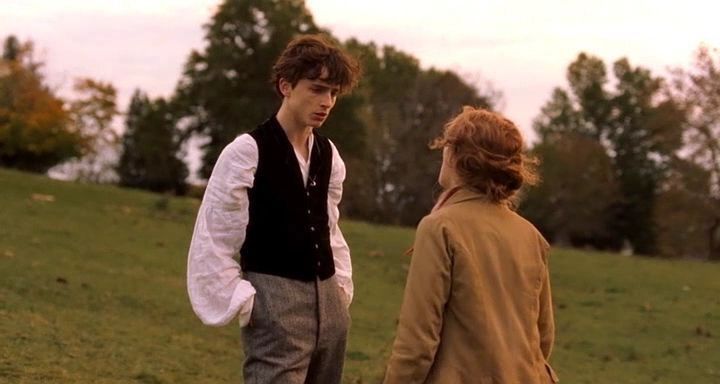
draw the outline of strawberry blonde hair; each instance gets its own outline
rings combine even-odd
[[[517,193],[523,186],[536,184],[539,180],[536,171],[538,160],[527,154],[523,138],[519,130],[514,123],[501,115],[484,109],[465,106],[460,113],[450,120],[444,127],[443,134],[432,142],[431,148],[437,149],[450,146],[450,164],[455,170],[463,186],[467,187],[486,196],[495,203],[513,203]]]

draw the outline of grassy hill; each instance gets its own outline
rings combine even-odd
[[[0,169],[0,383],[240,383],[241,358],[238,325],[217,328],[204,327],[193,315],[185,291],[186,254],[199,202],[111,187],[76,184]],[[696,262],[644,259],[569,250],[554,250],[551,262],[558,335],[552,362],[564,383],[720,383],[720,265]],[[341,224],[353,252],[356,289],[350,342],[346,358],[345,383],[376,383],[381,377],[392,340],[408,261],[401,253],[412,243],[413,230],[346,221]]]

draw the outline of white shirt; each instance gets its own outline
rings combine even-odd
[[[249,281],[242,279],[242,272],[238,261],[240,248],[244,242],[249,218],[248,210],[249,204],[247,190],[253,186],[255,172],[258,164],[258,149],[255,141],[248,133],[239,136],[222,151],[210,177],[198,215],[188,255],[187,280],[188,294],[194,311],[205,325],[219,326],[228,324],[237,314],[241,327],[249,322],[254,300],[255,290]],[[328,190],[328,211],[330,234],[330,243],[333,254],[337,281],[346,296],[348,306],[353,295],[352,271],[349,248],[338,226],[339,213],[338,206],[342,196],[342,184],[345,178],[345,165],[332,141],[332,167]],[[310,159],[305,159],[295,151],[306,184],[309,171]],[[308,143],[308,153],[310,153],[314,142],[312,134]]]

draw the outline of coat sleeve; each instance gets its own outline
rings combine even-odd
[[[555,337],[554,315],[551,291],[549,267],[549,246],[543,238],[541,244],[543,255],[543,260],[545,269],[544,274],[545,274],[540,293],[539,302],[539,309],[538,326],[540,337],[541,349],[546,360],[550,358]]]
[[[422,220],[418,227],[399,318],[398,328],[384,382],[388,384],[400,383],[405,384],[425,382],[435,358],[439,344],[443,324],[444,308],[450,293],[453,256],[449,244],[447,232],[438,219],[428,216]]]

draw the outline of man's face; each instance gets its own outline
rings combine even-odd
[[[295,121],[305,127],[319,128],[327,118],[336,101],[339,90],[339,86],[331,84],[323,80],[327,78],[327,71],[324,69],[320,77],[314,80],[306,79],[300,79],[294,87],[288,82],[283,79],[280,80],[280,89],[284,96],[284,100]]]

